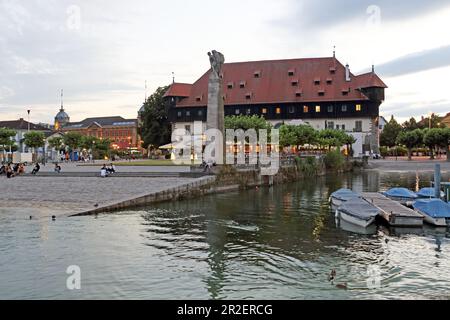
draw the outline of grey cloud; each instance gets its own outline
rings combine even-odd
[[[450,1],[434,0],[425,1],[421,0],[399,1],[385,0],[372,1],[374,0],[343,0],[339,1],[333,0],[324,0],[320,1],[312,0],[307,0],[303,1],[296,1],[292,3],[293,8],[292,13],[284,22],[278,21],[273,23],[282,23],[286,26],[300,31],[298,28],[302,27],[313,26],[318,29],[325,28],[352,20],[357,20],[366,21],[369,16],[367,9],[374,4],[380,8],[381,17],[381,21],[389,21],[413,17],[418,15],[422,15],[431,11],[450,6]]]
[[[448,66],[450,65],[450,45],[441,47],[410,54],[385,63],[377,67],[377,73],[385,77],[392,77],[404,75]]]

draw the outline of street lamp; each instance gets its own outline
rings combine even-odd
[[[28,132],[30,132],[30,114],[31,110],[27,110],[28,116]]]

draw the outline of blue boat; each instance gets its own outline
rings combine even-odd
[[[334,210],[336,209],[344,203],[352,199],[359,198],[361,198],[361,195],[351,190],[347,189],[340,189],[333,193],[332,193],[329,200]]]
[[[436,198],[435,195],[435,189],[433,188],[423,188],[416,194],[420,197],[418,198]],[[440,194],[440,198],[444,198],[445,195],[444,192],[441,192]]]
[[[395,201],[397,201],[405,205],[407,205],[414,201],[418,198],[417,194],[405,188],[393,188],[382,194],[389,198]]]
[[[426,222],[435,226],[444,227],[450,226],[450,204],[445,202],[440,199],[419,199],[413,203],[413,207],[415,211],[416,211],[424,216]]]

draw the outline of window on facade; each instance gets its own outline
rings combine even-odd
[[[347,112],[347,105],[342,105],[342,112]]]
[[[346,129],[346,127],[344,123],[341,127],[341,128],[344,132]]]
[[[181,118],[182,117],[182,113],[180,110],[177,114],[178,118]]]
[[[340,130],[340,125],[336,125],[336,130]]]
[[[307,106],[303,106],[303,111],[304,113],[308,113],[309,111],[309,107]]]
[[[262,114],[267,114],[267,108],[262,108]]]
[[[289,109],[289,113],[293,114],[294,112],[295,114],[295,107],[294,106],[290,106]]]
[[[246,111],[247,115],[250,115],[251,114],[251,110],[249,107]]]
[[[276,109],[276,114],[279,114],[277,115],[281,114],[281,109],[282,108],[278,107]]]
[[[329,113],[333,112],[333,106],[328,106],[328,111]]]
[[[201,110],[198,111],[198,116],[201,116],[199,117],[203,116],[203,111]]]
[[[362,121],[356,121],[355,124],[355,132],[362,132]]]
[[[236,109],[235,112],[236,115],[239,115],[240,114],[240,110],[238,109]]]
[[[334,129],[334,122],[331,121],[327,123],[327,128],[330,129]]]
[[[363,109],[362,108],[361,104],[357,104],[356,107],[356,111],[359,112]]]
[[[186,111],[186,116],[189,117],[191,116],[191,112],[190,111]]]
[[[321,111],[321,107],[320,106],[316,106],[315,110],[316,110],[317,113],[320,113]]]

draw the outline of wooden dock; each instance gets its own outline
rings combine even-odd
[[[365,200],[372,204],[381,210],[381,217],[387,221],[390,226],[399,227],[422,227],[424,223],[424,217],[420,214],[395,201],[390,199],[379,193],[363,193],[362,196]]]

